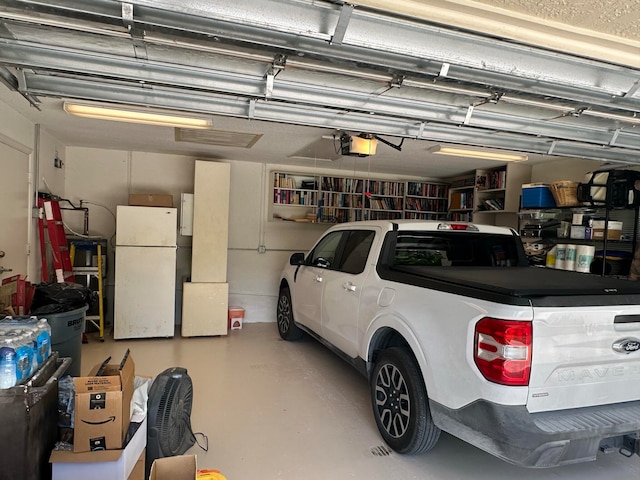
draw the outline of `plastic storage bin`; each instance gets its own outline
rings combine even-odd
[[[67,372],[71,376],[76,377],[81,375],[81,357],[82,337],[85,327],[85,313],[89,307],[85,306],[67,312],[38,315],[38,318],[43,318],[47,320],[51,328],[51,347],[53,351],[58,351],[60,357],[68,357],[72,359],[72,363]]]
[[[58,380],[65,372],[71,363],[70,358],[59,358],[54,352],[43,365],[26,384],[0,390],[0,416],[3,420],[2,434],[0,438],[0,449],[2,453],[3,463],[0,469],[0,480],[39,480],[51,478],[51,466],[49,462],[49,455],[55,444],[58,432]]]
[[[556,207],[556,203],[548,185],[542,184],[522,184],[522,208],[551,208]]]

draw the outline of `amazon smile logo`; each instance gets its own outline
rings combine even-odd
[[[115,422],[116,417],[115,416],[111,416],[106,419],[106,420],[94,422],[89,421],[85,420],[80,420],[84,423],[90,425],[100,425],[105,424],[111,422]]]

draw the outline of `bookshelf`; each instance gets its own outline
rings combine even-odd
[[[449,199],[448,220],[463,221],[485,224],[505,226],[517,228],[522,183],[530,183],[531,171],[531,166],[514,163],[511,163],[494,168],[477,169],[457,178],[448,179],[449,187]]]
[[[436,220],[446,218],[447,214],[449,188],[449,184],[428,182],[417,182],[409,181],[406,186],[405,209],[404,218],[411,219],[417,219]]]
[[[420,219],[431,220],[445,219],[503,226],[517,228],[522,183],[530,183],[531,166],[512,163],[494,168],[477,169],[463,176],[443,182],[425,181],[384,180],[350,176],[336,176],[273,171],[272,211],[271,220],[283,220],[327,224],[366,220]]]
[[[472,222],[473,220],[475,181],[475,172],[458,177],[449,180],[448,211],[447,219],[455,221]]]
[[[510,163],[500,167],[489,169],[477,169],[474,173],[474,189],[473,222],[478,223],[505,226],[517,228],[522,184],[530,182],[531,166],[514,163]]]
[[[351,221],[359,221],[364,219],[363,215],[364,195],[364,180],[357,178],[340,177],[330,176],[322,176],[320,184],[317,221],[320,223],[341,223]]]
[[[365,201],[364,218],[367,220],[382,220],[399,219],[403,218],[404,206],[405,181],[387,181],[371,180],[367,179],[365,182],[365,190],[364,195]]]
[[[317,217],[318,193],[318,187],[319,177],[313,175],[295,174],[278,172],[274,172],[273,178],[272,203],[273,208],[271,217],[275,220],[284,220],[313,222]]]
[[[305,174],[275,171],[272,175],[271,221],[285,220],[326,224],[365,220],[402,219],[445,219],[447,214],[449,188],[447,184],[438,182],[373,179],[360,177],[333,176],[318,174]]]

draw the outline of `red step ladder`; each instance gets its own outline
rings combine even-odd
[[[53,265],[55,276],[55,281],[59,283],[66,282],[75,282],[72,263],[70,258],[69,249],[64,230],[59,202],[51,198],[42,197],[38,198],[39,218],[38,224],[42,265],[42,281],[49,281],[49,274],[47,262],[47,253],[45,237],[45,232],[51,247]]]

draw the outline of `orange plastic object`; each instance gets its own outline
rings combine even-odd
[[[197,470],[197,480],[226,480],[226,477],[217,470],[204,469],[202,470]]]

